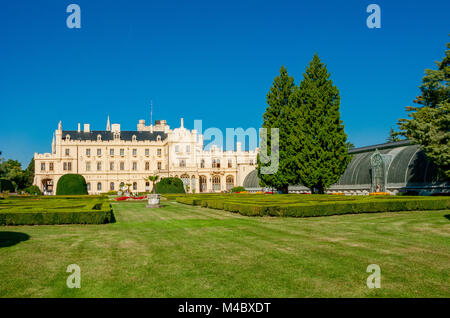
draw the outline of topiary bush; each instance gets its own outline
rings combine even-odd
[[[82,175],[76,174],[66,174],[61,177],[58,181],[56,191],[56,195],[83,195],[88,194],[87,187],[85,179]]]
[[[241,186],[236,186],[238,187],[233,187],[231,190],[231,192],[235,193],[236,192],[242,192],[247,190],[245,188]]]
[[[177,178],[168,177],[162,179],[157,183],[156,184],[156,193],[160,194],[175,193],[185,193],[185,191],[183,183],[181,179]]]
[[[24,189],[24,192],[29,194],[32,195],[40,195],[42,194],[38,186],[34,185],[32,185]]]
[[[15,192],[15,188],[13,184],[10,180],[1,178],[3,179],[0,179],[0,192],[8,191],[9,192]]]

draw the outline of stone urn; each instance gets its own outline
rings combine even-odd
[[[149,208],[159,208],[161,207],[160,202],[161,195],[159,194],[150,194],[146,197],[148,198],[148,203],[146,207]]]

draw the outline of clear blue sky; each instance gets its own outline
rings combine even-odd
[[[350,141],[359,146],[384,142],[390,129],[415,97],[425,68],[434,68],[434,61],[442,59],[450,31],[449,0],[407,1],[380,0],[310,1],[246,1],[195,1],[117,1],[73,0],[36,1],[3,1],[0,5],[0,148],[3,157],[17,159],[26,165],[35,152],[50,152],[53,131],[61,119],[64,129],[76,129],[78,122],[91,124],[92,129],[105,129],[107,114],[125,130],[134,130],[139,119],[150,120],[149,103],[153,97],[155,119],[166,119],[172,127],[178,126],[180,117],[185,117],[185,126],[192,129],[194,119],[203,119],[203,127],[234,128],[260,127],[266,104],[266,94],[281,65],[285,65],[298,84],[306,67],[316,51],[326,64],[341,94],[341,112]],[[81,6],[81,29],[67,29],[66,24],[66,8],[72,2]],[[368,29],[366,25],[366,6],[376,2],[381,8],[381,29]]]

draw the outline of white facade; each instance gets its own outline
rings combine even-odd
[[[86,180],[89,194],[96,194],[119,190],[128,184],[131,192],[147,192],[152,190],[152,184],[144,179],[151,175],[157,175],[161,178],[168,177],[177,177],[182,179],[187,192],[223,192],[242,184],[245,177],[256,168],[257,149],[252,151],[243,151],[238,141],[236,151],[225,151],[213,145],[210,150],[204,150],[203,136],[195,130],[185,129],[181,118],[181,126],[172,130],[164,121],[156,121],[154,125],[145,126],[145,120],[140,120],[135,131],[121,131],[119,123],[110,125],[108,117],[107,129],[102,131],[91,131],[89,124],[85,124],[82,130],[80,123],[77,130],[63,130],[60,122],[54,134],[51,153],[35,154],[35,175],[34,182],[44,193],[55,194],[57,182],[62,175],[69,173],[82,174]]]

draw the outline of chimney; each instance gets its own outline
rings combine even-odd
[[[81,127],[80,123],[78,123],[78,127],[77,131],[80,132],[81,132]]]
[[[89,133],[90,131],[90,124],[84,124],[84,131],[85,133]]]

